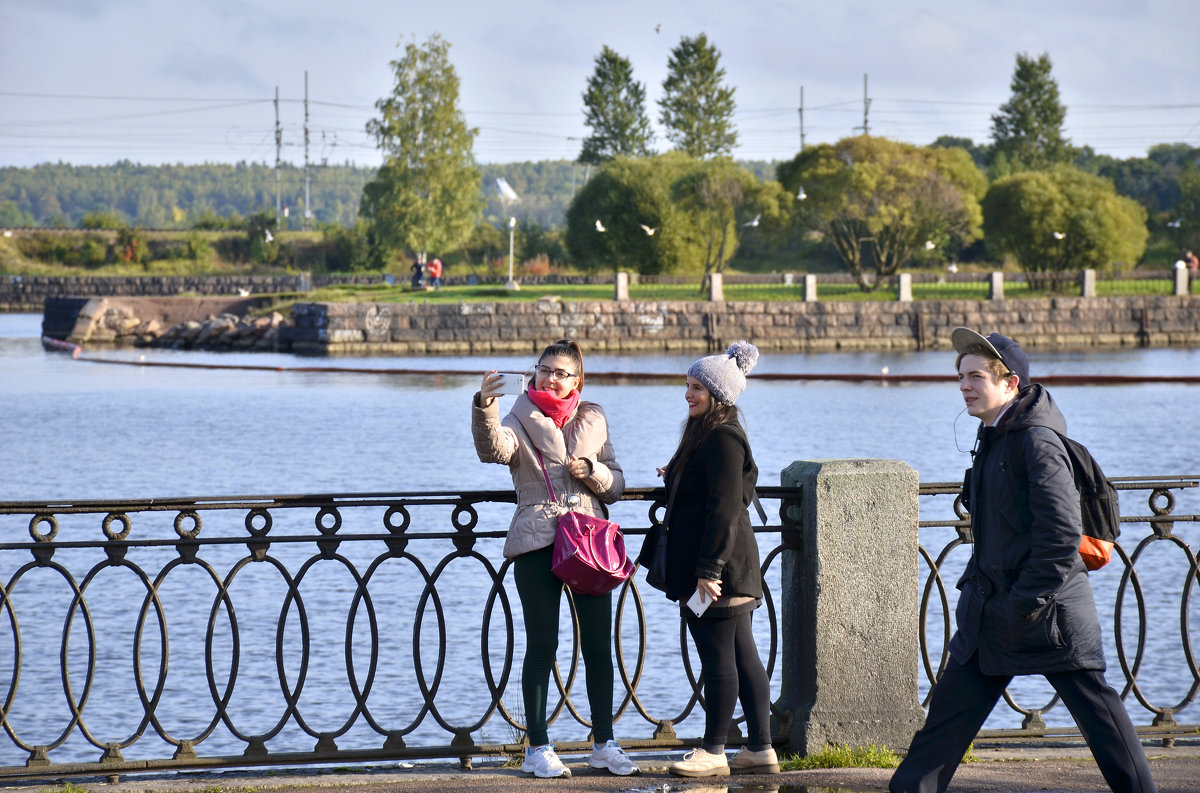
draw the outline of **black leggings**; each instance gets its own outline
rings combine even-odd
[[[517,556],[513,563],[514,577],[523,612],[526,637],[526,651],[522,666],[522,688],[528,737],[531,747],[549,743],[546,712],[551,675],[558,647],[559,614],[563,585],[551,570],[552,546]],[[612,716],[614,683],[614,670],[612,656],[612,594],[600,596],[573,595],[579,624],[580,643],[585,665],[587,694],[591,713],[593,738],[599,745],[613,738]]]
[[[702,664],[706,710],[706,720],[703,744],[706,750],[725,747],[736,703],[740,698],[747,725],[746,743],[751,750],[763,750],[771,746],[770,723],[770,683],[763,664],[758,654],[752,631],[752,611],[725,618],[699,618],[685,606],[682,611]]]

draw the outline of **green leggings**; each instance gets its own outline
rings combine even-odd
[[[552,546],[520,555],[514,561],[514,577],[523,612],[526,636],[526,651],[522,666],[522,687],[528,738],[531,746],[549,744],[546,712],[551,676],[558,646],[559,612],[564,584],[551,572]],[[612,636],[612,594],[600,596],[573,595],[579,624],[580,642],[586,673],[586,686],[592,721],[593,740],[600,745],[613,738],[612,717],[614,682],[614,670],[611,652]]]

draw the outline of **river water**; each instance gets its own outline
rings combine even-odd
[[[522,370],[533,362],[528,356],[334,359],[321,365],[423,370],[414,375],[184,369],[104,365],[43,351],[39,341],[41,315],[0,315],[0,500],[66,500],[272,493],[338,493],[510,488],[505,467],[478,463],[469,432],[469,402],[485,369]],[[752,382],[740,400],[763,485],[779,484],[779,471],[795,460],[862,457],[899,458],[916,469],[922,482],[960,481],[975,430],[953,382],[892,385],[837,382]],[[1199,387],[1188,385],[1054,386],[1053,393],[1068,419],[1072,436],[1089,446],[1109,476],[1200,474]],[[682,375],[696,355],[586,355],[587,369],[594,372],[680,372],[679,383],[589,384],[584,396],[605,406],[616,450],[629,486],[656,486],[655,468],[668,460],[686,412]],[[1149,621],[1157,626],[1140,683],[1156,704],[1178,702],[1194,683],[1180,647],[1181,554],[1159,542],[1138,569],[1169,571],[1160,589],[1149,583]],[[1155,349],[1071,352],[1034,350],[1032,374],[1199,374],[1200,349]],[[876,352],[868,353],[762,354],[756,372],[953,373],[953,355],[945,352]],[[125,350],[102,353],[108,357],[293,367],[311,362],[284,355]],[[1111,592],[1119,575],[1106,570],[1092,577],[1111,635]],[[1024,705],[1039,705],[1050,699],[1043,682],[1014,683]],[[1200,636],[1200,594],[1192,581],[1187,632],[1194,644]],[[1176,512],[1200,514],[1200,497],[1193,491],[1180,494]],[[1014,727],[1020,720],[1001,705],[987,726]],[[922,541],[935,555],[953,534],[923,532]],[[205,755],[242,746],[213,739],[205,744]],[[1194,523],[1178,529],[1194,550],[1200,535]],[[24,713],[22,728],[37,731],[40,713]],[[0,746],[0,765],[24,757]],[[0,583],[12,579],[14,559],[0,568]],[[1061,706],[1046,721],[1070,724]],[[1121,680],[1119,665],[1110,659],[1109,681]],[[1193,706],[1175,718],[1199,722]],[[447,375],[446,370],[480,372],[478,376]]]

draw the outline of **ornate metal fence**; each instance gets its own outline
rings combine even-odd
[[[468,767],[472,756],[517,753],[523,737],[519,668],[523,638],[509,566],[499,553],[514,498],[510,490],[297,496],[250,496],[57,503],[0,502],[0,660],[4,729],[11,743],[0,747],[0,777],[79,773],[119,774],[138,770],[457,757]],[[677,737],[674,728],[702,710],[701,685],[677,607],[629,582],[615,593],[616,727],[628,748],[678,747],[697,743]],[[578,634],[572,632],[568,597],[550,712],[552,731],[587,738],[586,708],[580,709]],[[767,592],[756,630],[776,692],[778,685],[776,586],[783,525],[760,527]],[[661,513],[662,489],[631,489],[613,510],[630,538],[643,536]],[[760,497],[780,501],[797,495],[782,488],[760,488]],[[557,740],[561,750],[584,749],[584,741]],[[643,526],[634,525],[639,506],[648,509]]]
[[[524,642],[509,570],[500,551],[514,496],[508,490],[289,496],[216,497],[58,503],[0,502],[0,671],[5,744],[0,745],[0,777],[123,773],[142,770],[460,757],[517,753],[523,737],[518,659]],[[1194,704],[1200,680],[1194,649],[1192,599],[1200,596],[1196,554],[1184,535],[1200,525],[1200,515],[1177,513],[1175,493],[1200,485],[1200,477],[1119,478],[1125,532],[1117,560],[1091,577],[1123,680],[1110,668],[1109,679],[1138,703],[1133,719],[1143,734],[1176,735],[1197,730],[1174,717]],[[616,727],[624,745],[635,750],[696,744],[676,731],[700,733],[703,707],[698,668],[676,608],[655,592],[645,595],[634,582],[615,592]],[[922,516],[954,510],[948,518],[921,520],[920,652],[924,694],[945,663],[957,575],[969,554],[970,530],[954,484],[921,484]],[[567,598],[549,717],[560,750],[583,751],[589,726],[579,678],[579,652]],[[779,554],[797,544],[796,526],[779,522],[758,529],[767,588],[755,631],[776,694],[781,683],[777,597],[781,590]],[[1048,723],[1063,715],[1054,698],[1042,706],[1017,704],[1036,695],[1014,685],[1004,698],[1021,727],[990,730],[983,737],[1076,734]],[[634,546],[661,514],[662,490],[634,489],[613,510]],[[800,493],[785,488],[758,488],[779,516]],[[1147,514],[1138,514],[1136,494],[1147,493]]]
[[[1192,607],[1200,608],[1200,583],[1195,550],[1184,534],[1200,527],[1200,515],[1176,513],[1176,492],[1200,486],[1200,476],[1175,477],[1125,477],[1112,479],[1120,493],[1122,538],[1111,563],[1090,575],[1107,642],[1106,656],[1116,659],[1119,670],[1110,665],[1106,676],[1130,707],[1135,724],[1141,725],[1147,713],[1152,723],[1137,728],[1142,735],[1160,734],[1168,744],[1174,735],[1197,732],[1200,714],[1189,710],[1191,725],[1177,723],[1174,716],[1195,703],[1200,680],[1193,640],[1200,627]],[[962,506],[959,483],[933,483],[920,486],[922,516],[938,509],[931,501],[953,496],[953,517],[920,521],[921,545],[919,551],[923,576],[920,606],[923,705],[928,706],[929,688],[946,665],[957,593],[953,588],[967,560],[972,540],[969,517]],[[1041,682],[1040,677],[1017,678],[1003,697],[1009,709],[1020,717],[1020,728],[984,730],[981,738],[1021,738],[1078,734],[1077,729],[1047,725],[1046,714],[1070,720],[1050,686],[1027,686],[1020,694],[1014,690],[1018,681]],[[1041,696],[1048,690],[1051,698],[1042,705],[1019,704],[1018,695]],[[927,546],[950,529],[953,535],[934,557]],[[1140,707],[1131,707],[1130,693]]]

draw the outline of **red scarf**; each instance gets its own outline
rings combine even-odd
[[[574,390],[565,398],[560,398],[552,392],[536,390],[532,382],[527,391],[527,395],[536,407],[545,415],[552,420],[556,427],[561,429],[574,413],[580,399],[579,390]]]

